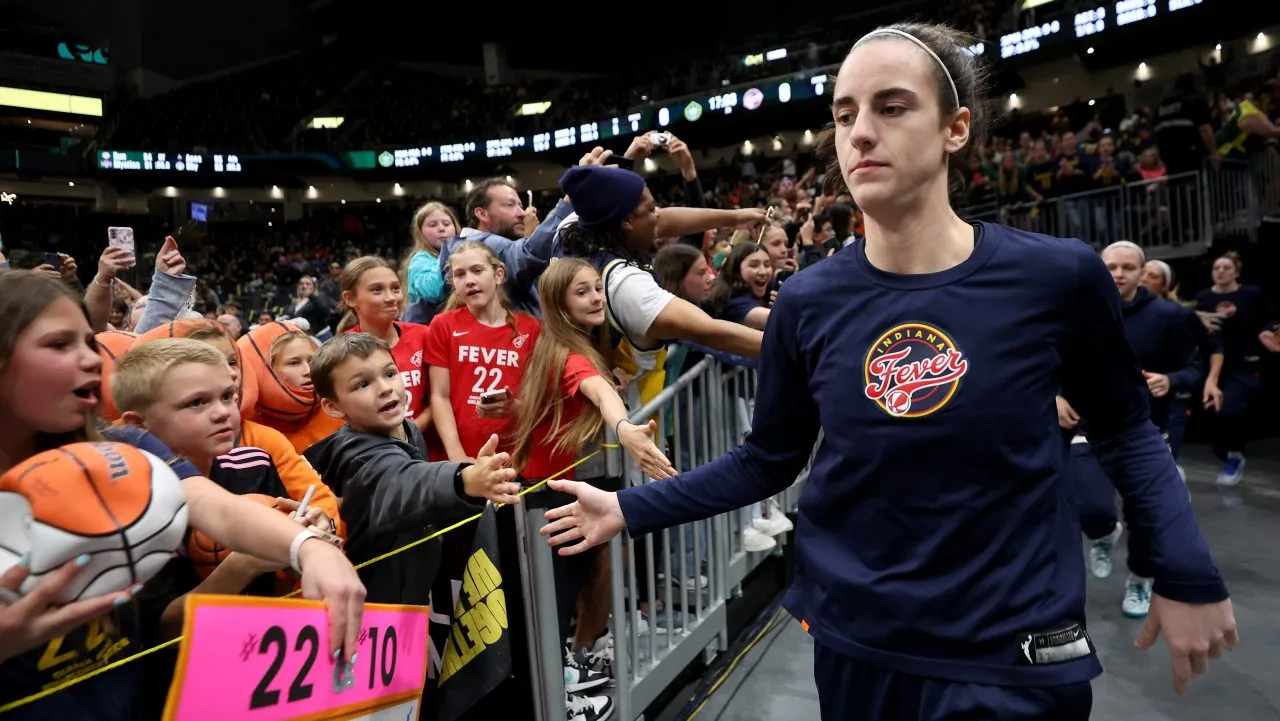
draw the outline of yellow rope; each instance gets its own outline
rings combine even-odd
[[[161,644],[137,653],[71,679],[45,690],[0,706],[0,714],[16,709],[47,697],[131,662],[170,647],[181,642],[183,637],[179,636]],[[482,514],[476,514],[436,532],[355,566],[357,570],[395,556],[479,519]],[[551,474],[550,478],[560,478],[586,461],[600,454],[604,448],[619,448],[617,444],[604,444],[601,449],[579,459],[575,463],[556,473]],[[517,495],[522,497],[543,487],[548,481],[543,480],[523,490]],[[282,598],[290,598],[298,595],[302,590],[297,589]],[[505,504],[498,504],[498,508]]]

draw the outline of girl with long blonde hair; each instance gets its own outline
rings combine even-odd
[[[608,364],[599,349],[609,347],[605,316],[603,283],[597,271],[585,260],[561,257],[542,273],[538,285],[543,327],[521,383],[519,410],[515,421],[513,463],[527,479],[575,478],[574,470],[565,471],[582,449],[589,452],[603,440],[601,432],[606,423],[615,428],[621,443],[650,477],[664,478],[676,475],[672,465],[654,443],[655,421],[638,426],[628,422],[628,412],[612,380]],[[570,661],[590,663],[600,652],[596,638],[604,632],[610,606],[608,553],[597,552],[582,559],[555,558],[552,565],[556,576],[558,621],[562,634],[569,637],[570,619],[576,613],[578,621],[569,648]],[[601,478],[597,485],[610,485]]]
[[[412,246],[401,263],[403,270],[402,284],[407,290],[409,304],[425,300],[436,304],[445,298],[446,286],[439,265],[440,249],[449,238],[457,235],[460,225],[452,210],[443,203],[433,201],[424,204],[415,211],[411,223]]]
[[[515,421],[513,462],[527,478],[541,479],[562,471],[590,441],[598,439],[605,423],[616,429],[621,443],[647,474],[655,479],[675,475],[674,468],[652,441],[657,424],[635,425],[627,421],[629,415],[611,380],[612,374],[599,349],[608,346],[603,285],[599,275],[588,262],[574,258],[559,258],[542,274],[538,285],[542,314],[542,329],[520,386],[520,409]],[[572,478],[572,470],[557,477]]]
[[[453,291],[443,312],[436,316],[429,327],[424,358],[429,367],[431,411],[447,460],[460,461],[473,458],[494,433],[506,444],[524,368],[539,333],[540,325],[532,316],[512,310],[503,288],[508,271],[494,252],[481,242],[463,242],[449,256]]]

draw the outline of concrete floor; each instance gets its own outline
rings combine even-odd
[[[1141,622],[1125,618],[1119,609],[1125,575],[1123,542],[1117,547],[1116,572],[1108,580],[1088,579],[1089,629],[1107,672],[1094,682],[1093,721],[1273,721],[1280,718],[1280,443],[1253,448],[1246,469],[1246,481],[1236,490],[1221,490],[1211,484],[1219,466],[1204,447],[1188,447],[1183,458],[1198,519],[1231,591],[1242,640],[1237,650],[1211,666],[1210,674],[1195,681],[1185,698],[1173,693],[1167,653],[1162,645],[1144,654],[1131,647]],[[779,631],[762,640],[698,715],[698,721],[808,721],[820,718],[812,673],[812,642],[793,620],[784,616]]]

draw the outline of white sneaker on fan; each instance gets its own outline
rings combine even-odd
[[[777,544],[772,538],[753,527],[746,527],[742,533],[743,547],[744,551],[751,552],[763,552],[771,550],[775,548]]]

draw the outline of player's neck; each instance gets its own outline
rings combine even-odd
[[[506,324],[507,320],[507,315],[506,311],[496,299],[482,308],[478,309],[467,307],[480,324],[491,327],[499,327]]]
[[[1224,294],[1236,292],[1240,287],[1239,282],[1234,280],[1222,285],[1216,284],[1213,287],[1213,292],[1220,294]]]
[[[893,213],[896,217],[886,220],[875,219],[869,214],[864,215],[867,261],[876,268],[889,273],[909,275],[940,272],[960,264],[972,254],[976,243],[976,233],[972,226],[955,214],[946,202],[930,204],[917,210]]]

